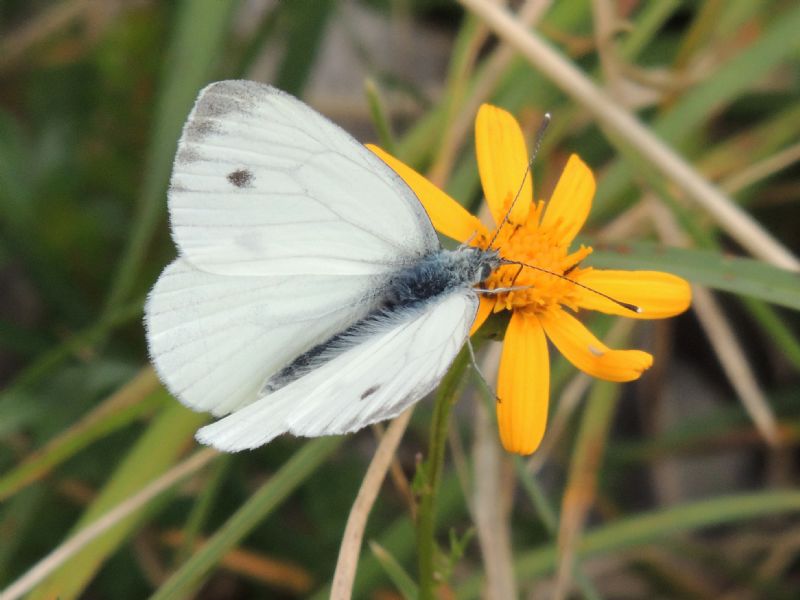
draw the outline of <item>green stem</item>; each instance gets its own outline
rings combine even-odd
[[[436,548],[435,538],[436,522],[436,498],[441,478],[450,417],[456,393],[464,371],[468,363],[468,353],[465,347],[457,357],[441,384],[437,393],[432,421],[428,458],[423,467],[424,482],[420,494],[417,524],[417,535],[419,570],[419,600],[434,600],[437,582],[435,570]]]

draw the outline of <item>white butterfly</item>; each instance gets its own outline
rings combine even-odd
[[[228,452],[257,447],[286,432],[302,436],[342,434],[394,416],[435,388],[466,339],[479,302],[474,287],[501,264],[497,253],[463,246],[453,251],[443,250],[422,205],[404,181],[382,161],[338,127],[295,98],[267,85],[246,81],[222,81],[202,89],[182,133],[168,191],[171,228],[180,256],[164,270],[148,297],[145,319],[153,364],[171,392],[190,408],[226,417],[197,431],[197,440]]]

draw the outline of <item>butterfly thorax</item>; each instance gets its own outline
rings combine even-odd
[[[450,291],[476,285],[488,277],[501,264],[496,251],[463,246],[455,250],[440,250],[425,256],[416,262],[397,271],[387,282],[384,294],[384,310],[390,310],[412,308]]]

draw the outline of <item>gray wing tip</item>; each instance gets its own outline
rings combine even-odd
[[[248,80],[224,80],[209,84],[200,91],[189,121],[207,118],[220,118],[230,113],[251,113],[261,99],[267,96],[284,95],[285,93],[267,84]]]
[[[220,120],[230,114],[252,114],[267,98],[276,96],[287,97],[287,93],[265,83],[247,80],[224,80],[208,84],[199,92],[193,108],[185,124],[179,146],[183,146],[186,142],[202,142],[207,136],[220,133]],[[179,150],[180,163],[188,164],[196,159],[192,156],[182,156]]]
[[[200,91],[199,96],[200,97],[207,93],[244,93],[265,92],[272,93],[278,89],[268,84],[251,80],[241,79],[231,79],[213,82],[207,85]]]
[[[269,96],[284,95],[281,91],[267,84],[246,80],[224,80],[207,84],[199,93],[185,124],[179,141],[174,163],[175,166],[186,166],[201,159],[201,155],[196,144],[200,144],[210,136],[222,134],[221,122],[229,114],[252,114],[263,100]],[[181,185],[173,180],[172,184]]]
[[[213,82],[205,86],[198,94],[197,103],[201,102],[208,96],[221,96],[221,95],[252,99],[263,96],[292,96],[286,92],[269,84],[252,80],[238,79],[232,79]]]

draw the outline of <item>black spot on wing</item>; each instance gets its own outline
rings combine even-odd
[[[239,188],[252,187],[252,184],[254,177],[253,173],[247,169],[238,169],[228,174],[227,178],[230,183]]]
[[[381,385],[378,384],[371,386],[368,388],[363,392],[362,393],[360,397],[361,400],[365,400],[367,398],[372,395],[380,389],[380,386]]]

